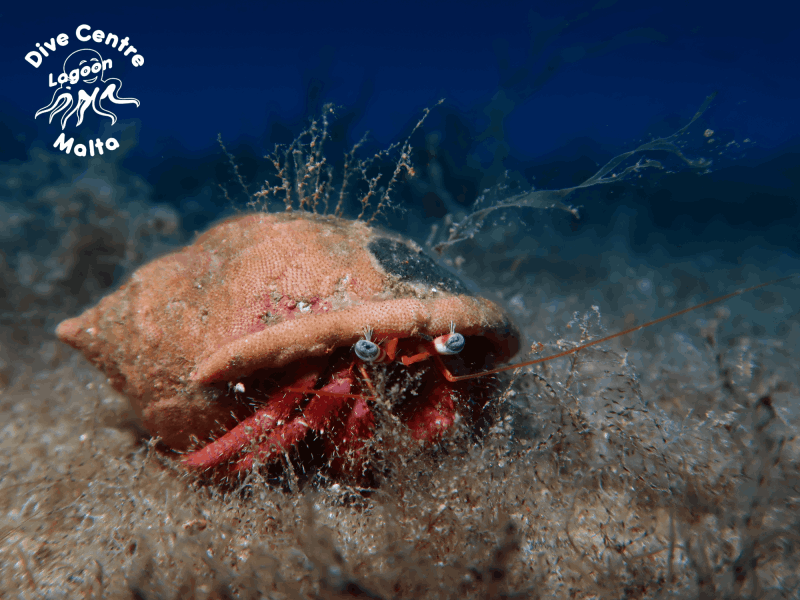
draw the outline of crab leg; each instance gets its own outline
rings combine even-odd
[[[420,352],[414,355],[410,356],[402,356],[401,361],[405,366],[409,366],[417,362],[420,362],[429,358],[436,355],[434,351],[430,348],[425,347],[421,345],[418,349]]]
[[[461,380],[453,375],[445,365],[441,358],[437,354],[432,358],[434,358],[434,363],[439,371],[444,376],[447,381],[452,383]]]
[[[360,470],[364,456],[362,450],[366,441],[372,437],[375,426],[374,414],[367,404],[368,399],[376,399],[378,395],[368,373],[363,364],[358,366],[362,377],[362,383],[367,386],[371,396],[354,396],[354,401],[342,422],[334,428],[326,443],[326,448],[333,458],[331,464],[333,470],[343,474],[346,470],[353,474]],[[393,361],[397,345],[395,338],[390,350]]]
[[[232,429],[213,442],[200,449],[185,456],[182,461],[187,468],[203,470],[217,466],[231,459],[240,451],[254,440],[273,429],[276,424],[288,418],[293,408],[301,402],[306,390],[311,389],[319,376],[316,372],[306,374],[301,378],[293,383],[291,392],[272,395],[266,405],[249,417],[243,420]]]
[[[349,368],[332,375],[332,382],[324,386],[319,390],[309,390],[302,395],[314,394],[315,398],[311,400],[305,409],[302,417],[297,417],[288,423],[275,428],[256,450],[248,453],[233,466],[231,472],[237,472],[251,469],[256,458],[262,463],[267,463],[283,452],[289,450],[304,438],[310,430],[322,432],[326,430],[331,420],[341,411],[345,404],[352,399],[353,395],[349,394],[353,381],[352,375]]]
[[[335,424],[326,439],[326,452],[331,457],[330,466],[332,473],[357,478],[363,473],[368,454],[365,448],[366,442],[373,437],[376,422],[364,396],[356,396],[351,407],[344,412],[343,419]]]
[[[437,349],[437,343],[445,343],[448,338],[451,337],[452,333],[450,335],[445,334],[431,341],[417,345],[417,354],[409,356],[402,356],[401,361],[406,367],[412,364],[426,360],[432,357],[438,357],[440,352]]]
[[[432,345],[421,345],[418,347],[419,353],[411,356],[405,356],[401,357],[401,362],[406,366],[425,360],[429,358],[433,358],[436,367],[445,379],[450,382],[454,382],[459,380],[449,370],[445,365],[438,353],[435,350]]]

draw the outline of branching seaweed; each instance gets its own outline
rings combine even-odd
[[[684,127],[667,137],[658,138],[642,144],[633,150],[615,156],[590,177],[578,185],[555,190],[530,190],[507,197],[503,197],[508,185],[504,181],[485,192],[475,201],[475,207],[494,198],[501,198],[488,207],[477,209],[460,222],[451,226],[448,239],[437,244],[432,248],[440,254],[447,248],[472,237],[480,230],[487,217],[495,211],[507,208],[529,207],[543,209],[555,208],[566,211],[578,217],[578,209],[568,204],[567,200],[577,191],[598,185],[621,182],[648,168],[663,169],[663,163],[643,156],[633,164],[616,171],[624,163],[633,156],[647,152],[664,151],[675,155],[690,168],[697,169],[710,167],[711,161],[704,158],[693,159],[686,156],[677,144],[678,139],[685,134],[691,125],[703,115],[715,97],[716,93],[707,97],[693,117]]]
[[[335,115],[335,106],[326,103],[319,118],[314,120],[289,144],[276,144],[274,151],[265,157],[274,169],[274,178],[265,182],[259,191],[251,194],[234,158],[218,136],[221,149],[227,156],[235,177],[248,199],[248,206],[268,211],[270,200],[279,200],[287,211],[297,210],[325,215],[344,216],[349,198],[356,198],[360,207],[356,220],[365,220],[369,224],[386,215],[389,210],[397,210],[393,197],[404,175],[414,177],[411,139],[422,126],[430,113],[430,108],[424,109],[423,114],[404,141],[395,143],[365,158],[359,158],[358,154],[367,141],[367,133],[345,154],[341,174],[337,173],[324,154],[324,147],[330,136],[329,131],[331,120]],[[331,199],[338,187],[338,192],[335,206],[331,207]],[[230,198],[226,188],[221,186],[226,198]]]

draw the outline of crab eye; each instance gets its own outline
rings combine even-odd
[[[459,333],[452,333],[447,335],[438,337],[434,341],[435,348],[438,353],[444,355],[451,355],[460,353],[465,348],[465,339],[463,335]]]
[[[357,341],[354,347],[354,352],[360,359],[366,362],[373,362],[380,356],[380,349],[378,345],[371,341],[364,339]]]

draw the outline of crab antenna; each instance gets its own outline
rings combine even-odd
[[[722,302],[736,296],[756,290],[760,288],[779,283],[797,277],[800,273],[790,275],[746,288],[739,289],[727,294],[675,312],[650,321],[598,339],[590,341],[573,348],[552,355],[497,368],[483,372],[458,376],[454,376],[447,371],[445,376],[449,381],[454,382],[477,378],[519,368],[549,361],[558,358],[574,354],[584,349],[631,333],[698,309]]]

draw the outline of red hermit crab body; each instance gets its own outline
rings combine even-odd
[[[118,290],[79,316],[59,324],[57,337],[80,350],[108,376],[114,387],[129,396],[148,430],[170,448],[185,453],[181,461],[191,470],[218,468],[226,473],[247,470],[256,462],[267,463],[311,438],[318,443],[334,473],[353,472],[363,466],[366,442],[373,436],[376,384],[412,390],[390,410],[416,440],[434,441],[459,417],[473,424],[491,396],[487,384],[474,381],[451,382],[445,375],[485,370],[511,357],[518,349],[518,337],[506,314],[492,302],[469,294],[463,284],[420,251],[412,242],[356,221],[296,212],[279,214],[257,213],[230,219],[207,231],[191,245],[143,266]],[[374,376],[376,363],[385,363],[379,379]]]

